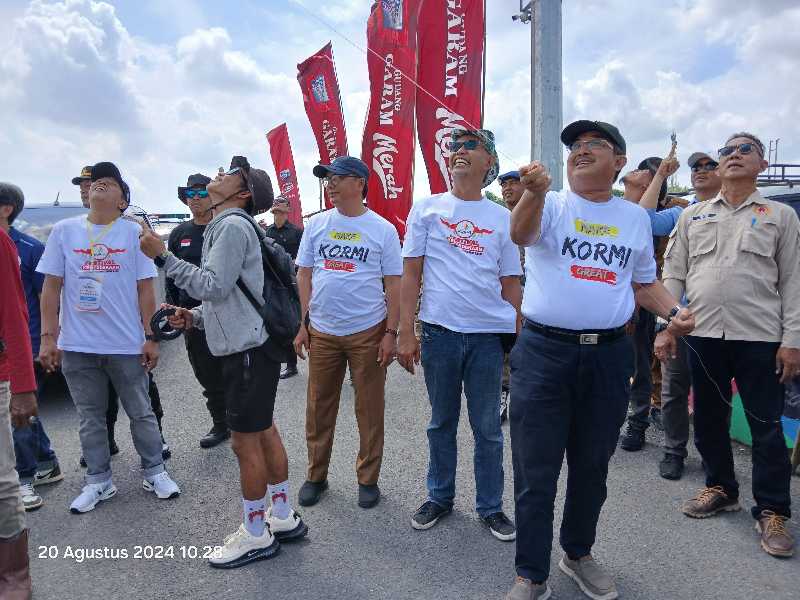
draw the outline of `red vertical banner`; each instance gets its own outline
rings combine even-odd
[[[336,157],[348,154],[346,134],[338,80],[336,74],[331,45],[330,41],[326,46],[303,62],[297,65],[298,73],[297,77],[302,91],[305,109],[319,148],[321,164],[330,164]],[[326,197],[326,205],[331,206]]]
[[[416,26],[420,0],[380,0],[374,4],[367,24],[368,62],[370,85],[370,100],[362,145],[362,159],[371,169],[368,187],[367,206],[394,224],[402,240],[405,232],[405,222],[413,200],[413,183],[415,140],[414,112],[415,108],[416,88],[413,82],[416,72]]]
[[[288,220],[298,227],[303,228],[301,203],[297,176],[287,127],[285,123],[268,132],[267,137],[271,156],[277,177],[280,195],[289,200],[290,210]]]
[[[482,126],[482,107],[485,29],[484,0],[424,0],[420,11],[418,37],[419,55],[425,59],[420,62],[417,83],[434,97],[422,92],[418,96],[416,110],[420,146],[425,161],[432,193],[441,193],[451,189],[452,183],[448,167],[450,130],[454,128],[474,128]]]

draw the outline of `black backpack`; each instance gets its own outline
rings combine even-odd
[[[254,229],[260,242],[264,275],[264,283],[260,302],[239,277],[236,284],[263,319],[270,339],[279,350],[283,350],[285,354],[294,353],[293,342],[299,330],[301,322],[301,309],[293,259],[283,248],[272,239],[266,236],[254,220],[238,213],[229,213],[246,219]]]

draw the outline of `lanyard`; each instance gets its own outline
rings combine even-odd
[[[87,236],[89,241],[90,247],[93,251],[94,246],[108,233],[115,223],[117,219],[115,219],[104,227],[96,238],[92,238],[92,231],[91,224],[87,215],[86,226],[87,232]]]

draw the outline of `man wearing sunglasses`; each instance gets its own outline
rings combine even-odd
[[[271,181],[263,170],[252,168],[245,157],[234,156],[229,171],[220,173],[206,187],[213,217],[204,231],[201,262],[199,267],[174,255],[154,232],[144,232],[140,241],[142,249],[182,289],[202,304],[190,310],[179,306],[169,323],[175,328],[189,330],[195,327],[204,329],[209,350],[221,363],[220,375],[225,383],[227,424],[232,433],[232,447],[239,464],[243,514],[242,523],[234,533],[226,537],[222,547],[208,560],[213,568],[233,568],[276,556],[281,542],[298,538],[307,534],[307,527],[290,506],[287,455],[273,418],[273,414],[281,363],[270,340],[262,318],[237,284],[239,280],[257,297],[265,284],[259,227],[252,217],[268,209],[273,201]]]
[[[520,169],[526,191],[511,217],[511,238],[526,249],[527,278],[522,312],[526,321],[512,354],[512,388],[514,392],[510,421],[515,483],[515,512],[518,528],[516,563],[517,579],[506,600],[542,600],[551,596],[548,584],[552,539],[553,512],[558,480],[565,454],[568,462],[566,496],[559,540],[565,554],[558,566],[591,598],[617,599],[615,583],[592,558],[598,520],[607,495],[607,472],[627,410],[633,364],[632,347],[624,329],[637,305],[670,319],[670,329],[680,336],[691,331],[693,324],[690,310],[677,307],[678,301],[657,281],[651,229],[647,213],[638,206],[612,194],[612,185],[626,162],[626,142],[617,128],[605,122],[582,120],[568,125],[560,135],[568,150],[567,171],[570,190],[548,192],[550,177],[538,161]]]
[[[791,516],[790,465],[781,424],[786,384],[800,374],[800,220],[790,206],[763,198],[756,187],[757,176],[768,167],[762,142],[752,133],[740,132],[731,136],[720,150],[718,172],[723,187],[715,198],[690,206],[681,215],[665,254],[664,282],[674,295],[686,295],[698,325],[688,341],[694,399],[694,438],[706,475],[706,487],[682,506],[685,515],[704,519],[718,513],[741,510],[729,433],[732,394],[731,379],[735,378],[753,438],[753,493],[756,503],[750,511],[761,534],[760,545],[770,556],[791,557],[794,543],[786,525]],[[674,337],[667,335],[657,352],[664,356],[676,356]]]
[[[427,499],[411,517],[411,526],[417,530],[428,530],[453,510],[457,455],[456,436],[464,389],[475,444],[474,459],[476,511],[493,536],[502,541],[515,540],[516,527],[503,511],[503,438],[500,415],[501,383],[504,353],[513,343],[519,322],[521,268],[518,249],[509,237],[510,212],[489,200],[482,191],[496,179],[499,167],[492,131],[455,129],[451,135],[449,165],[453,183],[452,191],[416,201],[409,214],[403,251],[404,261],[398,362],[413,375],[416,363],[422,362],[432,414],[427,430],[430,459],[427,477]],[[422,290],[419,318],[421,325],[421,344],[414,332],[414,317],[421,286]]]
[[[225,387],[221,374],[221,361],[209,351],[205,329],[193,328],[184,332],[184,339],[189,360],[196,378],[204,389],[203,394],[206,398],[206,405],[212,420],[212,427],[199,443],[201,448],[212,448],[231,436],[226,420]],[[212,218],[211,199],[206,187],[212,180],[201,173],[188,176],[186,187],[178,187],[178,199],[190,208],[192,219],[177,226],[170,234],[167,246],[170,252],[180,259],[199,267],[201,263],[204,231]],[[165,277],[166,303],[190,310],[200,305],[201,301],[193,297],[185,290],[178,287],[172,278]]]
[[[664,430],[664,455],[659,464],[659,474],[666,479],[676,480],[682,478],[689,434],[688,394],[691,384],[688,351],[684,339],[677,341],[676,358],[669,356],[661,362],[661,399],[662,423]],[[685,207],[680,205],[657,211],[656,189],[660,182],[665,182],[679,167],[676,159],[670,155],[657,169],[651,186],[642,197],[640,204],[650,215],[654,236],[666,236],[671,232]],[[691,179],[695,194],[687,199],[690,205],[712,199],[719,193],[721,182],[717,171],[718,163],[705,153],[696,151],[688,159],[688,164],[691,169]],[[656,319],[656,348],[667,342],[666,320]]]

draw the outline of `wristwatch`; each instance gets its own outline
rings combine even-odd
[[[666,330],[669,324],[667,320],[660,317],[657,317],[655,327],[655,333],[659,333]]]
[[[677,305],[671,309],[666,320],[668,324],[673,319],[679,313],[682,308],[680,305]]]
[[[160,340],[153,334],[147,334],[146,332],[145,337],[146,341],[153,341],[157,342]]]
[[[167,258],[171,253],[169,250],[165,250],[165,251],[157,256],[153,259],[155,264],[158,268],[162,268],[165,266],[165,262]]]

